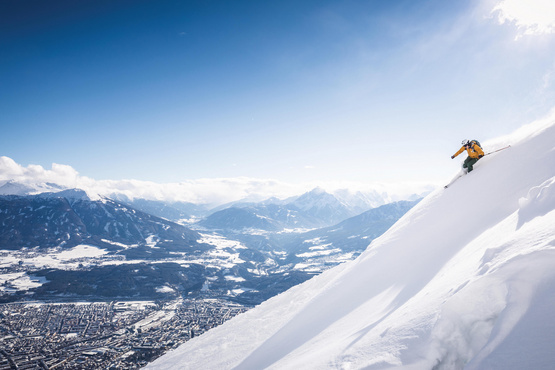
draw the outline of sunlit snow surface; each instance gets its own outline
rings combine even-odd
[[[172,351],[150,365],[150,369],[391,369],[551,369],[555,361],[555,172],[555,128],[552,118],[529,125],[510,136],[483,143],[487,152],[511,143],[511,148],[483,158],[472,173],[460,179],[448,189],[438,189],[417,205],[386,233],[374,241],[359,258],[330,270],[270,300]]]

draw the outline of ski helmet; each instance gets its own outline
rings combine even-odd
[[[469,140],[466,139],[462,141],[462,145],[465,146],[469,144],[470,143]]]

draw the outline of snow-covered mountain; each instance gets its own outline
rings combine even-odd
[[[394,196],[385,192],[379,192],[375,190],[363,192],[346,189],[340,189],[333,192],[334,197],[340,201],[343,204],[347,205],[355,214],[359,214],[368,210],[371,208],[375,208],[385,204],[392,203],[400,199],[398,196]],[[415,195],[403,197],[406,200],[415,200],[423,197],[415,194]]]
[[[321,188],[317,188],[304,194],[291,203],[294,206],[306,214],[323,221],[328,225],[335,224],[355,215],[357,213],[346,204],[342,202],[334,196]],[[370,208],[369,206],[366,210]]]
[[[38,247],[42,249],[58,247],[71,248],[83,243],[87,243],[112,249],[122,249],[121,245],[136,245],[132,253],[144,252],[143,257],[153,256],[153,252],[149,245],[148,238],[154,236],[161,241],[160,244],[173,251],[183,249],[207,249],[198,244],[199,234],[185,227],[136,210],[109,199],[91,200],[84,191],[77,189],[68,189],[63,191],[42,193],[36,195],[20,196],[14,195],[0,196],[0,249],[13,250]],[[154,251],[159,253],[161,249]]]
[[[242,221],[238,218],[235,226],[238,230],[244,228],[249,229],[257,227],[249,224],[251,219],[256,221],[255,217],[266,217],[281,228],[292,228],[296,229],[325,227],[333,225],[375,207],[401,200],[414,200],[419,199],[428,194],[431,187],[415,186],[422,192],[413,194],[397,189],[390,189],[381,185],[382,190],[366,190],[362,191],[344,188],[329,192],[319,187],[303,194],[282,199],[274,197],[268,198],[262,201],[253,201],[254,195],[250,195],[240,200],[211,207],[206,204],[156,199],[151,199],[142,194],[128,195],[124,193],[111,191],[109,186],[94,191],[87,187],[78,189],[79,194],[75,193],[76,188],[48,182],[36,182],[29,178],[21,180],[12,179],[0,181],[0,195],[17,195],[22,196],[69,191],[65,198],[85,196],[92,200],[98,200],[106,198],[125,204],[133,208],[174,222],[191,224],[218,212],[232,208],[238,208],[247,209],[249,214],[242,212],[246,218]],[[226,226],[214,224],[213,228],[222,229]],[[171,185],[163,192],[171,194]],[[269,230],[274,230],[273,225]]]
[[[319,187],[299,196],[285,200],[275,198],[256,203],[248,202],[238,202],[224,205],[215,209],[213,213],[200,222],[199,226],[221,230],[250,230],[277,231],[285,229],[310,229],[331,226],[367,211],[372,208],[385,204],[390,197],[386,194],[356,192],[343,189],[330,193]]]
[[[462,177],[448,189],[438,189],[429,195],[379,238],[373,241],[359,258],[330,270],[263,303],[254,309],[190,341],[151,364],[149,369],[392,369],[551,369],[555,360],[555,321],[552,314],[555,302],[555,122],[538,122],[523,128],[510,136],[483,143],[487,152],[510,143],[512,148],[482,158],[469,175]]]
[[[63,189],[63,187],[55,184],[49,183],[40,183],[26,184],[13,180],[9,180],[4,182],[0,187],[0,195],[28,195],[37,194],[45,192],[54,192],[59,191]]]
[[[227,230],[238,230],[253,229],[269,231],[279,231],[284,227],[273,219],[265,215],[266,213],[264,207],[250,208],[243,208],[231,207],[215,213],[211,215],[199,223],[199,225],[212,229]]]

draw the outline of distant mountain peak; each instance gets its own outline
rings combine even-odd
[[[59,185],[54,184],[50,183],[35,183],[29,184],[21,182],[12,179],[5,182],[0,188],[0,195],[21,195],[19,196],[39,194],[46,192],[50,192],[59,191],[65,189]]]
[[[79,188],[70,188],[57,184],[49,182],[43,183],[26,183],[11,179],[7,181],[2,185],[0,187],[0,195],[15,195],[19,196],[38,195],[44,198],[65,198],[69,200],[101,200],[101,196],[95,193]]]
[[[64,198],[70,200],[88,200],[88,201],[92,200],[88,193],[84,190],[80,189],[69,189],[56,192],[47,192],[39,194],[39,197],[46,198]]]
[[[327,193],[326,190],[321,187],[318,186],[310,191],[309,194],[317,195],[321,195]]]
[[[17,181],[13,180],[9,180],[0,187],[0,195],[24,195],[28,194],[34,190],[30,187],[26,185],[17,182]]]

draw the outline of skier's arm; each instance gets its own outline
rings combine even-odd
[[[458,151],[450,158],[454,158],[456,157],[460,154],[465,150],[465,146],[462,146],[459,151]]]

